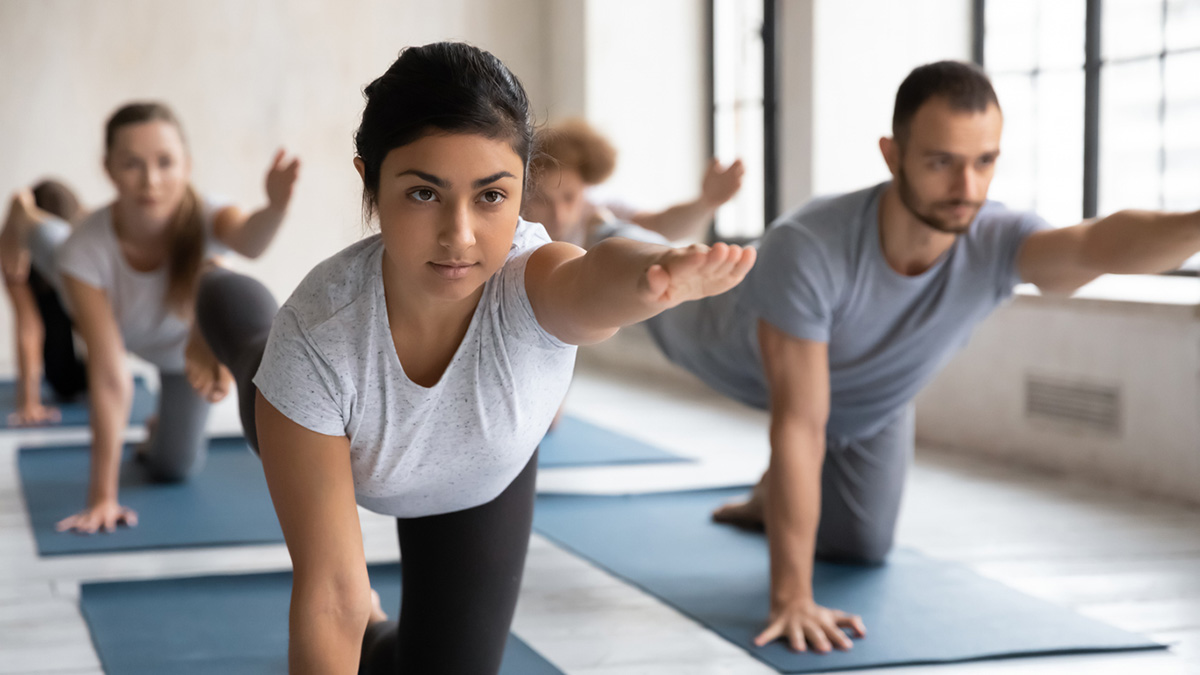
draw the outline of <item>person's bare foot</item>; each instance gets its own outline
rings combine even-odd
[[[388,617],[382,608],[380,596],[373,588],[371,591],[371,603],[372,605],[368,623],[371,624],[387,621]]]
[[[185,374],[190,383],[200,396],[212,403],[222,400],[233,388],[233,377],[229,370],[219,362],[199,332],[198,327],[193,325],[185,351]]]
[[[713,511],[712,518],[714,522],[731,525],[743,529],[757,531],[765,531],[765,498],[763,485],[761,481],[752,490],[748,498],[744,500],[725,504]]]

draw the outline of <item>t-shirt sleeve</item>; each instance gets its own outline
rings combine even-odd
[[[997,251],[999,251],[997,276],[998,292],[1002,299],[1011,296],[1015,287],[1022,282],[1018,266],[1018,260],[1021,249],[1028,237],[1036,232],[1054,228],[1048,222],[1033,212],[1013,214],[1014,218],[998,229]]]
[[[56,256],[56,265],[60,275],[69,276],[95,288],[110,291],[113,284],[113,266],[115,261],[111,259],[111,254],[102,244],[101,238],[96,235],[101,231],[89,221],[82,224],[59,247]]]
[[[290,420],[310,430],[324,435],[341,436],[346,434],[342,390],[335,370],[321,353],[291,307],[284,306],[275,317],[260,366],[254,378],[254,383],[265,399]]]
[[[496,282],[496,295],[499,306],[500,325],[505,335],[511,335],[529,344],[549,349],[573,348],[545,330],[537,320],[528,296],[525,280],[525,273],[530,258],[542,243],[520,252],[511,257],[497,274]]]
[[[202,195],[200,201],[206,233],[206,249],[205,254],[206,258],[220,257],[228,254],[231,250],[215,236],[215,220],[217,213],[226,208],[233,205],[232,201],[222,196]]]
[[[803,228],[781,225],[770,228],[760,243],[756,265],[746,280],[742,299],[758,317],[795,338],[819,342],[829,342],[835,298],[834,277],[828,254],[813,235]]]

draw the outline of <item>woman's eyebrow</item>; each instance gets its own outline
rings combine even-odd
[[[448,181],[437,176],[421,171],[414,169],[407,169],[396,174],[397,177],[405,175],[414,175],[436,186],[444,189],[449,188],[450,184]]]

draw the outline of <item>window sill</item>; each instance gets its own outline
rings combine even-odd
[[[1200,318],[1200,278],[1192,277],[1152,275],[1104,275],[1079,290],[1071,296],[1056,296],[1042,295],[1033,284],[1022,284],[1016,288],[1014,304],[1031,307],[1057,307],[1110,312],[1115,311],[1128,311],[1186,318]]]

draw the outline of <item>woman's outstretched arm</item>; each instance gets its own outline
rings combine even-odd
[[[214,220],[214,236],[233,250],[249,258],[256,258],[266,251],[278,231],[286,214],[300,169],[300,160],[294,157],[285,163],[285,152],[281,148],[276,154],[265,178],[265,190],[268,200],[267,205],[247,216],[241,209],[231,206],[218,211]]]
[[[722,293],[738,285],[753,265],[756,252],[752,249],[718,243],[712,247],[696,244],[681,248],[672,248],[615,237],[601,242],[585,253],[580,248],[564,243],[547,244],[531,255],[526,272],[527,291],[536,319],[549,333],[570,344],[588,344],[605,340],[621,327],[642,321],[680,303]]]

